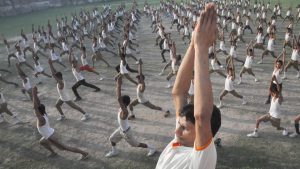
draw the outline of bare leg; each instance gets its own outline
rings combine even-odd
[[[123,76],[124,76],[130,81],[136,85],[138,85],[138,83],[132,79],[129,75],[130,74],[125,73],[127,74],[123,74]]]
[[[59,112],[61,116],[64,116],[64,114],[61,108],[61,106],[62,106],[64,102],[60,99],[58,99],[56,103],[56,107]]]
[[[67,104],[74,109],[82,113],[82,114],[86,114],[86,113],[82,108],[77,105],[72,101],[67,101],[66,104]]]

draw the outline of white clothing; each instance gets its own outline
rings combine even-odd
[[[273,74],[272,72],[272,76],[275,76],[278,83],[278,84],[282,84],[282,79],[280,75],[280,70],[278,69],[274,69]],[[277,84],[275,80],[272,82],[275,84]]]
[[[280,112],[280,107],[281,105],[279,103],[279,98],[275,98],[273,97],[271,101],[270,109],[269,110],[270,116],[274,117],[275,118],[280,119],[281,111]]]
[[[81,57],[81,61],[83,66],[88,65],[87,59],[83,57],[83,54]]]
[[[65,42],[62,42],[62,45],[63,51],[69,51],[69,50]]]
[[[248,26],[249,26],[249,19],[246,19],[246,21],[245,25]]]
[[[81,73],[82,72],[77,72],[77,70],[76,69],[72,67],[72,72],[77,81],[77,82],[84,79],[84,78]]]
[[[63,80],[64,87],[62,88],[64,89],[59,89],[59,85],[57,82],[57,90],[60,97],[59,98],[60,100],[65,101],[70,101],[71,100],[69,95],[67,91],[66,84]]]
[[[128,122],[128,118],[124,119],[126,120],[121,119],[121,116],[120,118],[122,110],[120,108],[118,115],[118,123],[120,127],[123,132],[128,130],[130,127]]]
[[[263,42],[263,38],[261,33],[259,33],[258,35],[257,33],[256,39],[258,44],[264,43]]]
[[[40,73],[41,71],[42,73],[44,69],[43,68],[39,62],[38,61],[36,65],[34,62],[35,70],[35,71]]]
[[[53,51],[50,52],[51,56],[51,60],[54,61],[59,59],[60,57]]]
[[[274,39],[269,39],[268,43],[267,50],[272,51],[274,51]]]
[[[45,125],[41,126],[38,126],[38,123],[37,126],[38,132],[41,134],[44,139],[48,139],[52,134],[53,136],[54,130],[54,129],[50,127],[49,120],[46,114],[44,115],[43,116],[44,120],[45,118]]]
[[[249,54],[246,58],[244,66],[246,68],[251,68],[252,66],[253,60],[253,56],[249,56]]]
[[[184,35],[189,35],[189,31],[187,26],[185,26],[184,29]]]
[[[95,47],[93,43],[92,49],[95,54],[99,49],[99,46],[97,44]]]
[[[287,33],[285,35],[285,41],[290,41],[290,35],[291,34]]]
[[[36,43],[35,41],[33,45],[35,54],[37,51],[39,51],[39,48],[37,44]]]
[[[236,58],[237,56],[236,51],[234,46],[231,46],[230,51],[230,53],[229,53],[232,57]]]
[[[208,54],[212,54],[213,52],[213,46],[210,46],[208,50]]]
[[[225,82],[225,90],[229,91],[229,92],[234,90],[232,78],[232,76],[227,75]]]
[[[236,23],[234,22],[233,21],[231,26],[232,30],[236,29]]]
[[[225,45],[224,41],[220,41],[220,48],[222,51],[226,51]]]
[[[142,84],[138,84],[137,89],[137,98],[139,103],[145,103],[149,101],[145,98],[145,97],[143,92],[141,92]]]
[[[297,49],[293,49],[292,55],[291,58],[293,61],[297,61],[299,56],[299,53]]]
[[[194,84],[192,79],[191,82],[190,87],[188,93],[190,95],[194,95]]]
[[[211,65],[213,70],[219,70],[220,68],[220,67],[217,63],[216,59],[212,59],[211,61]]]
[[[167,39],[165,39],[163,45],[163,49],[167,50],[168,48],[169,50],[169,47]]]
[[[121,74],[125,74],[129,72],[128,71],[125,64],[124,64],[122,60],[121,59],[120,68],[120,72]]]
[[[171,66],[172,68],[173,73],[177,71],[178,71],[178,65],[176,64],[176,60],[172,60]]]
[[[208,146],[203,149],[199,150],[195,150],[197,149],[192,147],[179,146],[175,146],[175,138],[174,140],[170,142],[161,154],[157,163],[156,168],[157,169],[215,169],[216,165],[217,155],[216,149],[213,141],[211,141],[208,145]]]
[[[23,62],[25,62],[26,61],[24,55],[24,54],[21,50],[20,54],[19,52],[16,52],[16,54],[17,58],[20,63]]]
[[[32,88],[28,77],[26,77],[26,82],[27,80],[26,84],[23,80],[22,82],[23,86],[26,91],[28,91]]]
[[[99,44],[100,48],[104,49],[105,47],[106,49],[106,46],[103,40],[104,39],[99,38]]]
[[[0,100],[0,104],[6,103],[6,101],[3,95],[3,93],[0,93],[1,99]]]
[[[237,35],[242,35],[242,27],[239,27],[237,33],[239,34]]]

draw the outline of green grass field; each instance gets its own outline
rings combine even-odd
[[[56,23],[55,19],[66,15],[70,17],[71,13],[79,12],[81,8],[86,9],[90,11],[94,8],[97,7],[102,10],[102,5],[105,3],[93,3],[91,4],[82,5],[74,6],[68,6],[56,8],[52,8],[44,10],[32,12],[33,13],[24,14],[16,16],[4,17],[0,17],[0,33],[3,33],[6,37],[11,38],[17,36],[15,35],[20,35],[20,30],[23,28],[25,32],[31,32],[31,25],[33,24],[37,26],[38,25],[46,25],[49,18],[52,24],[54,29],[56,29],[55,23]],[[128,8],[130,6],[131,2],[132,1],[117,0],[115,0],[111,2],[108,1],[111,5],[114,10],[121,2],[125,2]],[[148,1],[150,4],[158,4],[160,0],[151,0],[150,2]],[[139,1],[139,7],[143,6],[144,1]]]
[[[20,15],[16,16],[4,17],[0,17],[0,33],[3,33],[6,37],[11,38],[17,35],[20,35],[20,30],[23,28],[25,32],[31,32],[31,24],[38,25],[47,25],[47,21],[49,18],[54,28],[56,28],[55,25],[55,19],[56,17],[60,17],[65,15],[70,16],[71,13],[79,12],[81,8],[85,9],[90,10],[95,7],[98,7],[98,9],[102,9],[102,7],[103,3],[92,3],[94,4],[90,4],[75,6],[68,6],[56,8],[52,8],[48,9]],[[299,0],[280,0],[282,1],[275,0],[271,0],[269,1],[273,4],[272,5],[278,2],[279,2],[283,5],[285,9],[290,6],[296,8],[297,5],[300,4]],[[131,3],[131,1],[125,0],[114,0],[112,1],[107,3],[111,3],[112,8],[115,9],[121,2],[125,2],[128,7]],[[148,3],[153,4],[159,4],[159,0],[148,0]],[[139,6],[141,9],[145,0],[138,0]]]

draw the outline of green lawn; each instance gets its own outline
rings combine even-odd
[[[103,9],[102,7],[103,3],[92,3],[94,4],[90,4],[75,6],[68,6],[56,8],[52,8],[44,10],[32,12],[33,13],[24,14],[16,16],[4,17],[0,17],[0,33],[4,33],[6,37],[10,38],[20,34],[20,30],[23,28],[25,32],[31,32],[31,24],[40,25],[46,25],[49,18],[51,22],[54,29],[56,29],[56,23],[55,19],[56,17],[60,18],[60,17],[65,15],[70,16],[70,14],[75,12],[75,11],[79,12],[81,8],[86,9],[90,11],[95,7],[97,7],[102,10]],[[108,1],[111,5],[114,10],[121,2],[125,2],[128,8],[130,6],[132,1],[116,0],[114,0],[111,2]],[[149,3],[154,4],[158,4],[160,0],[152,0],[150,1],[148,0]],[[145,1],[137,1],[139,2],[139,5],[140,9],[143,5]]]
[[[6,37],[10,38],[20,34],[20,30],[23,28],[25,32],[31,32],[31,24],[40,25],[47,25],[47,21],[49,18],[55,30],[56,27],[55,24],[55,19],[56,17],[60,17],[66,14],[68,16],[76,11],[78,12],[82,8],[90,10],[95,7],[98,7],[98,9],[102,9],[102,7],[103,3],[93,3],[95,4],[90,4],[75,6],[68,6],[56,8],[53,8],[45,10],[33,12],[31,13],[8,17],[0,17],[0,33],[4,33]],[[290,6],[291,6],[295,9],[298,4],[300,4],[299,0],[280,0],[282,1],[274,0],[270,0],[271,4],[272,7],[274,3],[281,2],[285,9]],[[111,5],[113,9],[117,7],[121,2],[125,2],[128,6],[130,5],[132,1],[124,0],[114,0],[109,2]],[[159,4],[159,0],[148,0],[148,3],[153,4]],[[138,0],[139,6],[141,9],[144,3],[144,0]],[[180,0],[176,1],[180,2]]]

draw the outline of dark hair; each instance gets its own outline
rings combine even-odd
[[[177,59],[179,62],[182,58],[181,55],[177,55]]]
[[[130,100],[131,101],[129,96],[128,95],[124,95],[123,97],[122,95],[122,100],[126,107],[130,104]]]
[[[62,80],[63,78],[62,73],[60,72],[56,72],[55,74],[55,78],[56,77]]]
[[[281,60],[277,60],[276,63],[281,63],[279,64],[283,65],[283,61]]]
[[[86,51],[86,50],[85,46],[83,46],[80,48],[84,51]]]
[[[139,75],[136,76],[137,80],[138,79],[142,78],[142,80],[145,80],[145,76],[142,74],[141,76]]]
[[[43,115],[47,115],[46,110],[44,104],[39,104],[41,105],[38,105],[37,109],[38,107],[38,109],[42,116]]]
[[[211,119],[211,129],[213,137],[215,136],[221,126],[221,113],[219,109],[214,105],[213,108]],[[184,106],[182,110],[179,115],[181,117],[186,117],[186,120],[192,122],[194,125],[195,123],[194,110],[194,106],[193,104],[189,104],[185,106]]]

